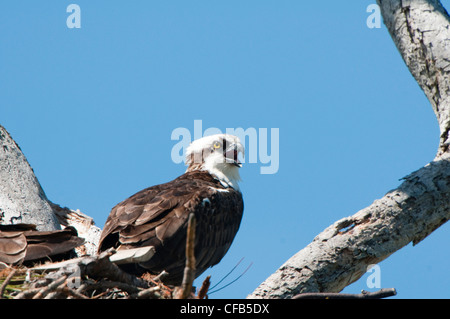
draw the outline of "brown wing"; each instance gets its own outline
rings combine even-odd
[[[166,280],[167,283],[177,283],[181,282],[185,261],[185,248],[187,221],[190,212],[195,212],[197,223],[196,240],[197,276],[207,268],[219,262],[228,249],[238,229],[242,217],[243,205],[241,193],[231,189],[224,189],[222,185],[210,175],[204,172],[189,172],[168,183],[159,185],[143,190],[117,205],[112,210],[106,222],[99,246],[101,251],[111,247],[131,248],[145,246],[154,246],[156,250],[155,254],[149,261],[126,269],[130,271],[141,272],[145,270],[157,273],[163,270],[169,271],[169,276]]]
[[[27,245],[26,237],[24,236],[23,232],[19,231],[0,231],[0,261],[9,264],[14,264],[22,262],[25,258]]]
[[[170,202],[171,193],[172,191],[170,185],[162,184],[142,190],[124,201],[118,204],[112,209],[102,232],[99,245],[99,252],[111,247],[117,247],[121,245],[141,246],[142,241],[149,239],[150,235],[156,236],[156,228],[161,224],[167,222],[167,214],[174,209],[176,205],[175,201]]]
[[[74,248],[84,243],[84,239],[77,236],[76,230],[72,227],[68,227],[63,230],[51,231],[36,231],[34,225],[24,224],[19,224],[15,225],[0,225],[0,261],[10,264],[14,264],[29,261],[36,260],[69,252]]]
[[[84,239],[77,236],[77,231],[72,227],[66,227],[65,229],[56,231],[48,231],[44,232],[38,231],[28,231],[24,232],[28,246],[25,261],[35,260],[50,256],[53,256],[69,252],[74,248],[79,246],[84,243]]]

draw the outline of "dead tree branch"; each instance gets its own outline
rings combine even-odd
[[[9,283],[17,271],[17,269],[11,269],[11,271],[7,276],[0,287],[0,299],[3,299],[3,296],[6,288]]]
[[[440,144],[436,157],[431,163],[407,176],[399,187],[391,191],[368,207],[349,217],[343,218],[327,228],[314,239],[309,245],[289,259],[273,274],[262,283],[248,298],[291,298],[299,293],[314,292],[338,292],[361,277],[370,265],[378,263],[409,243],[417,244],[432,232],[450,219],[450,89],[450,71],[448,67],[450,59],[450,18],[438,0],[378,0],[384,20],[393,40],[409,69],[428,98],[437,117],[441,133]]]
[[[390,297],[396,295],[396,290],[393,288],[387,288],[385,289],[381,289],[375,292],[368,292],[363,290],[360,294],[333,293],[304,293],[296,295],[291,299],[380,299]]]
[[[195,218],[195,214],[191,213],[188,220],[187,234],[186,245],[186,262],[183,279],[181,286],[176,296],[177,299],[185,299],[189,297],[192,293],[192,285],[195,278],[196,266],[196,262],[194,250],[195,246],[195,229],[196,225]]]
[[[393,40],[405,63],[430,102],[439,124],[440,132],[440,141],[438,156],[447,152],[450,144],[450,90],[450,71],[449,67],[450,55],[450,19],[446,10],[438,0],[378,0],[385,24]]]
[[[110,261],[110,256],[114,254],[114,249],[101,253],[99,257],[84,257],[29,269],[31,272],[46,272],[51,270],[48,274],[41,276],[29,284],[23,281],[20,290],[24,291],[9,296],[16,299],[48,299],[71,298],[79,299],[100,298],[110,298],[133,299],[172,298],[172,288],[168,287],[161,283],[157,282],[151,278],[147,280],[133,276],[123,271],[116,265]],[[11,274],[5,280],[2,286],[7,285],[14,273]]]

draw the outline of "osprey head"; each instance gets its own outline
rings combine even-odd
[[[186,163],[188,166],[186,172],[197,170],[205,170],[215,177],[226,187],[232,187],[235,189],[239,189],[237,182],[240,180],[239,169],[242,165],[238,158],[240,152],[244,157],[244,149],[238,137],[227,134],[216,134],[218,135],[207,136],[196,140],[191,143],[187,149],[186,154]]]

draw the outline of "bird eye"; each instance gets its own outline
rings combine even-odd
[[[221,143],[219,142],[215,142],[213,145],[214,149],[219,149],[221,147]]]

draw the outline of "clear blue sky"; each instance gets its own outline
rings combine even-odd
[[[0,10],[0,123],[7,128],[23,150],[51,201],[90,214],[102,228],[111,207],[143,188],[171,180],[184,172],[185,165],[174,163],[170,153],[177,142],[170,138],[176,128],[185,128],[194,134],[194,120],[202,120],[203,130],[211,127],[255,129],[260,139],[259,129],[274,128],[279,130],[279,170],[274,174],[261,174],[260,169],[264,164],[259,154],[256,163],[246,163],[241,170],[245,210],[241,228],[229,252],[219,265],[206,271],[216,283],[243,257],[243,262],[223,284],[235,278],[252,262],[250,270],[234,284],[214,294],[210,298],[244,298],[286,260],[309,243],[320,232],[336,220],[354,214],[400,184],[399,179],[432,160],[438,145],[438,125],[429,103],[404,64],[385,27],[370,29],[366,25],[368,1],[78,1],[1,1]],[[449,249],[450,228],[447,223],[417,246],[409,245],[380,264],[382,288],[396,287],[400,298],[450,298]],[[66,8],[72,2],[81,7],[81,29],[68,29]],[[343,291],[356,293],[367,288],[366,275]]]

